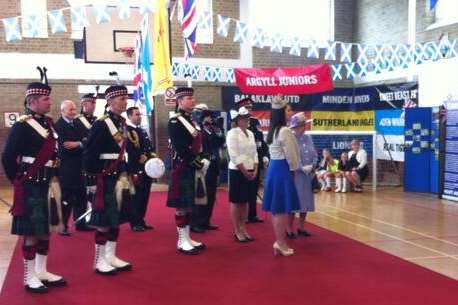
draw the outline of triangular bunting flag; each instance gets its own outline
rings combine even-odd
[[[271,37],[271,45],[270,50],[271,52],[282,53],[282,36],[278,33],[277,33],[272,36]]]

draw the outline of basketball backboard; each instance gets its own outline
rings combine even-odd
[[[135,47],[135,39],[140,30],[143,17],[138,8],[131,8],[131,14],[129,18],[123,20],[119,18],[117,9],[109,6],[108,11],[111,16],[111,21],[106,23],[96,24],[94,13],[88,13],[88,18],[90,22],[90,26],[86,27],[84,32],[85,60],[88,63],[125,64],[132,64],[135,58],[126,56],[126,52],[122,52],[120,49]],[[152,33],[152,15],[149,15],[149,24],[150,38]],[[152,50],[152,44],[149,49]]]

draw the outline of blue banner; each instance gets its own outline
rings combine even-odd
[[[315,110],[338,111],[359,111],[372,110],[374,109],[375,101],[377,97],[376,92],[372,87],[363,87],[359,88],[336,88],[329,92],[311,95],[301,96],[301,104],[305,110]]]
[[[388,135],[404,135],[405,120],[404,117],[404,110],[398,109],[392,110],[379,110],[375,111],[375,126],[376,130],[379,134]]]
[[[458,110],[450,110],[450,108],[447,112],[446,128],[445,149],[445,162],[444,185],[443,197],[447,199],[454,200],[458,200]]]

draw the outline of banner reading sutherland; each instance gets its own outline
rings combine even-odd
[[[309,94],[329,91],[334,88],[330,69],[329,65],[318,64],[296,67],[272,68],[243,68],[235,69],[235,76],[237,85],[243,93],[258,94],[266,95],[273,94],[284,94],[288,95],[301,94]]]
[[[374,111],[343,112],[315,111],[312,114],[312,130],[315,131],[372,131],[374,130]]]

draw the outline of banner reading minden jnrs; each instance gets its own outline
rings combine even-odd
[[[344,112],[315,111],[314,111],[312,114],[312,130],[329,131],[374,131],[374,111]]]
[[[309,94],[330,91],[334,86],[329,65],[319,65],[312,65],[296,67],[276,68],[245,68],[235,69],[235,76],[237,85],[243,93],[256,94]]]

